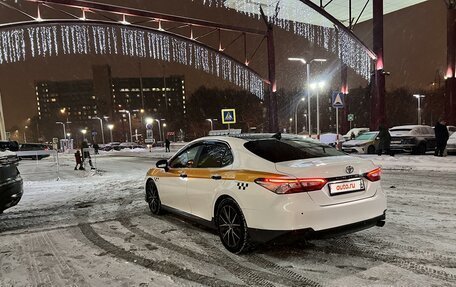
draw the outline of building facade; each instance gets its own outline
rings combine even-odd
[[[42,125],[54,125],[55,130],[55,122],[69,122],[67,129],[76,135],[82,129],[86,129],[95,136],[94,140],[101,142],[100,122],[93,119],[102,118],[105,137],[105,141],[110,141],[107,123],[114,124],[113,133],[115,141],[130,141],[130,120],[134,140],[141,141],[145,134],[145,117],[151,117],[156,120],[153,125],[156,140],[163,140],[169,131],[185,130],[186,116],[186,100],[184,76],[175,76],[151,78],[111,78],[111,72],[109,66],[93,66],[93,80],[55,81],[41,81],[35,83],[38,114],[39,119]],[[160,121],[160,128],[157,126]]]

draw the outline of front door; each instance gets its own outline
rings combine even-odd
[[[181,152],[170,160],[169,167],[169,171],[160,176],[159,183],[159,193],[162,204],[190,214],[191,211],[187,195],[188,173],[191,169],[202,147],[203,146],[198,144],[189,147]]]

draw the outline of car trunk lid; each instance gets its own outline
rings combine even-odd
[[[314,202],[322,206],[331,205],[372,197],[376,191],[374,188],[368,188],[371,183],[363,175],[377,168],[371,161],[348,156],[332,156],[330,157],[324,157],[298,160],[276,163],[276,167],[277,171],[286,174],[291,177],[296,178],[321,178],[329,180],[322,190],[313,191],[307,192]],[[352,189],[362,189],[353,192]],[[347,186],[348,190],[343,189]]]

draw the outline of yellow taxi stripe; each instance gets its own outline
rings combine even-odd
[[[183,173],[187,174],[187,178],[209,179],[214,175],[220,175],[223,180],[233,180],[247,182],[254,182],[255,179],[259,178],[282,177],[287,176],[283,174],[270,173],[258,171],[246,170],[243,169],[239,170],[215,169],[190,168],[174,169],[170,168],[167,172],[160,168],[153,168],[148,171],[147,176],[164,177],[179,177]]]

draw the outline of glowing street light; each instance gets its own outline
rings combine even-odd
[[[167,125],[166,123],[163,123],[163,138],[166,139],[165,133],[166,134],[165,132]]]
[[[114,125],[112,124],[108,124],[107,126],[110,131],[110,137],[112,143],[113,141],[113,136],[112,131],[114,127]]]
[[[311,114],[310,109],[311,111],[310,102],[310,94],[309,90],[310,86],[310,64],[313,62],[318,62],[322,63],[327,61],[327,59],[321,58],[317,58],[313,59],[308,62],[303,58],[288,58],[289,61],[298,61],[306,65],[307,76],[306,85],[307,85],[306,94],[308,101],[307,100],[308,106],[308,120],[309,138],[311,135],[311,130],[312,132],[311,125]]]
[[[83,134],[83,138],[84,142],[86,139],[85,134],[86,136],[87,130],[86,129],[82,129],[81,132]]]
[[[425,95],[414,94],[413,96],[416,98],[417,98],[418,106],[417,105],[418,119],[418,125],[421,125],[422,124],[421,119],[421,99],[426,97],[425,96]]]
[[[319,102],[319,91],[323,89],[325,85],[325,82],[321,81],[320,82],[311,84],[310,87],[312,90],[316,90],[317,94],[316,93],[317,115],[317,135],[319,139],[320,133],[320,121]]]

